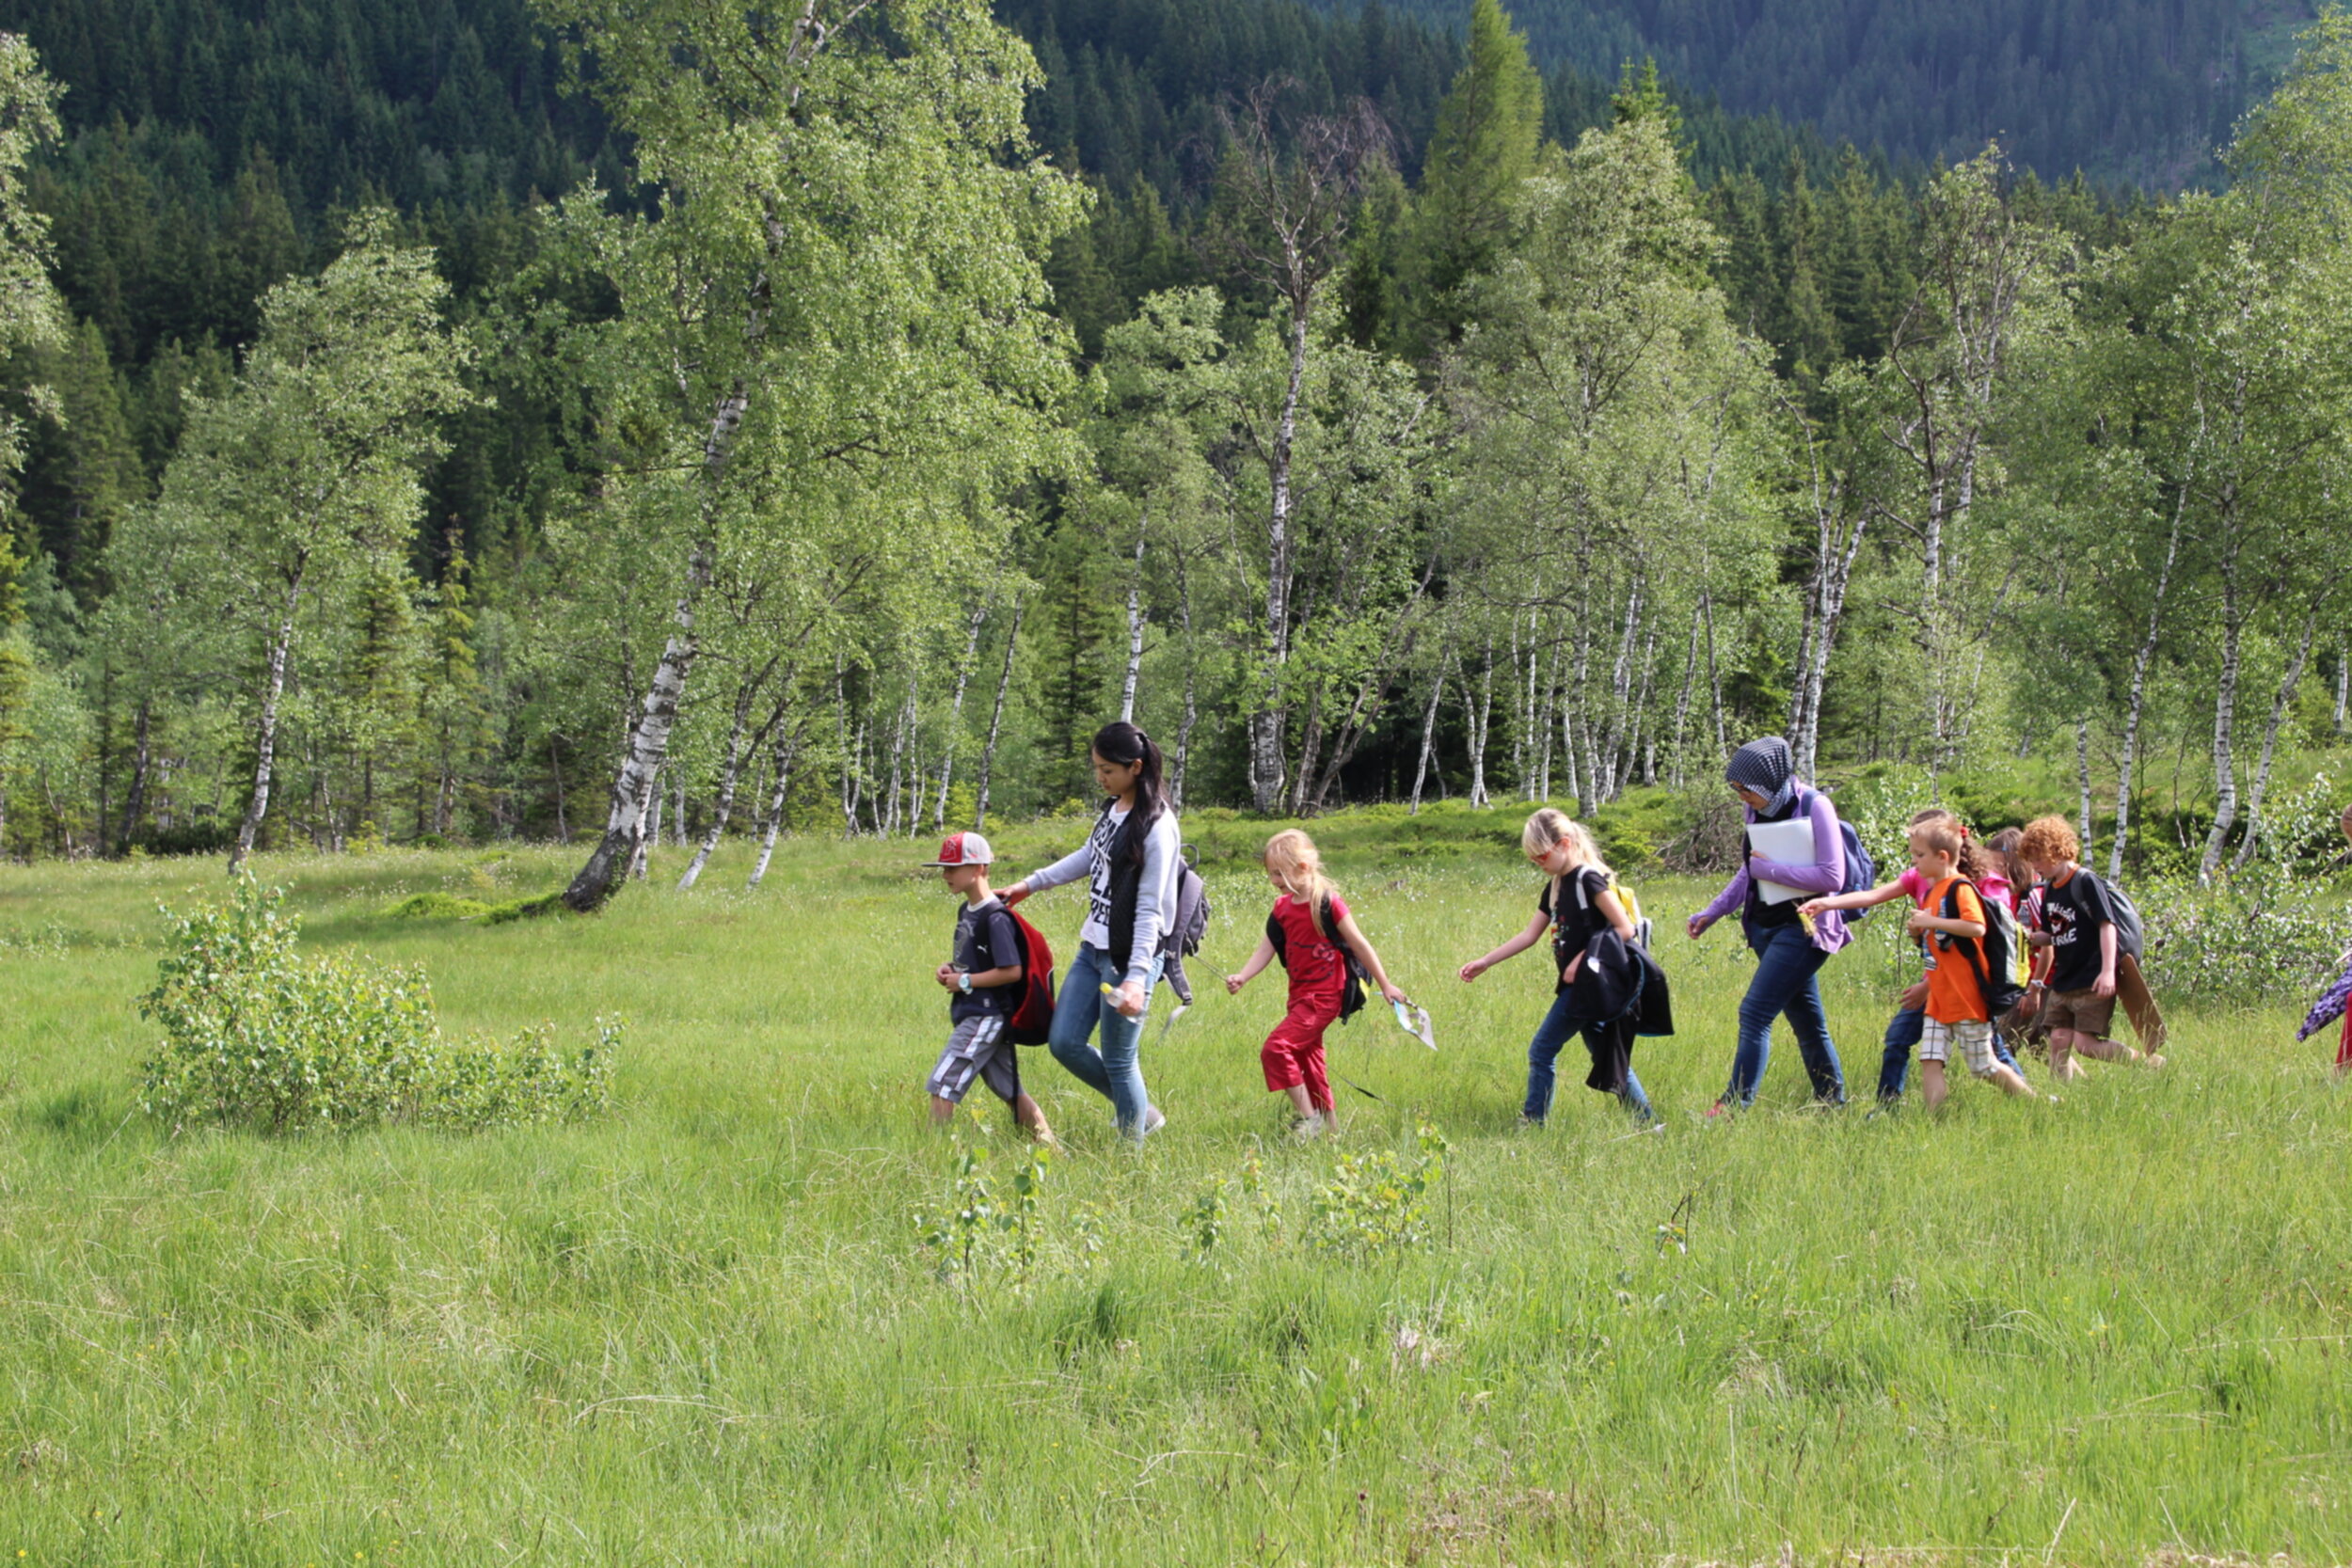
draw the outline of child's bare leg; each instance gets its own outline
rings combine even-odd
[[[1985,1081],[1995,1085],[2010,1096],[2032,1098],[2035,1092],[2026,1079],[2015,1069],[1997,1062],[1992,1071],[1981,1075]]]
[[[1921,1063],[1923,1104],[1931,1114],[1939,1108],[1947,1096],[1947,1085],[1944,1062],[1931,1060]]]
[[[1041,1108],[1031,1096],[1023,1091],[1014,1101],[1012,1108],[1016,1122],[1036,1143],[1054,1144],[1055,1137]]]
[[[952,1122],[958,1109],[957,1102],[934,1094],[930,1099],[930,1119],[934,1126],[945,1127]]]
[[[2079,1065],[2072,1060],[2071,1053],[2077,1038],[2076,1033],[2070,1029],[2054,1029],[2049,1037],[2049,1062],[2053,1079],[2059,1081],[2071,1081],[2081,1076],[2082,1070]]]
[[[2074,1050],[2083,1055],[2104,1061],[2136,1063],[2142,1059],[2139,1052],[2114,1040],[2087,1035],[2077,1031],[2074,1036]]]

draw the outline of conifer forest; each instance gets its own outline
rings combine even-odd
[[[809,833],[916,836],[1054,811],[1090,794],[1086,737],[1129,715],[1161,743],[1180,803],[1298,816],[1365,803],[1561,799],[1596,812],[1633,790],[1715,784],[1729,746],[1785,733],[1807,776],[1901,766],[1954,790],[2025,766],[2081,815],[2100,866],[2209,879],[2257,852],[2294,759],[2343,744],[2352,659],[2352,14],[2302,7],[1868,0],[1698,8],[1637,0],[799,0],[781,10],[689,0],[0,0],[0,853],[28,859],[526,839],[576,846],[575,909],[603,903],[652,843],[698,846]]]

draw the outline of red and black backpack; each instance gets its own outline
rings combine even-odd
[[[1021,941],[1023,974],[1020,998],[1007,1018],[1006,1037],[1018,1046],[1046,1044],[1056,1007],[1054,956],[1044,936],[1015,910],[1007,910]]]

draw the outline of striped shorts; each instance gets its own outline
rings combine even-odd
[[[956,1022],[949,1039],[926,1085],[930,1094],[953,1103],[961,1103],[976,1077],[983,1078],[990,1089],[1009,1105],[1021,1093],[1016,1047],[1005,1037],[1006,1020],[991,1013]]]

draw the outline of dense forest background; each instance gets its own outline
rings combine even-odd
[[[246,815],[261,843],[594,832],[661,670],[670,589],[714,578],[736,615],[637,784],[641,834],[833,826],[903,832],[977,812],[1048,810],[1084,793],[1083,735],[1124,706],[1185,746],[1193,800],[1304,809],[1430,793],[1616,795],[1683,780],[1719,734],[1788,728],[1824,767],[1896,762],[1943,774],[1981,754],[2076,763],[2086,818],[2122,816],[2156,746],[2222,753],[2161,805],[2179,854],[2212,862],[2277,750],[2342,731],[2344,618],[2307,545],[2189,521],[2212,451],[2154,450],[2183,421],[2125,362],[2171,341],[2158,320],[2201,277],[2214,201],[2258,200],[2294,162],[2217,162],[2246,114],[2289,77],[2300,6],[1747,4],[1712,13],[1656,5],[1301,5],[1289,0],[1001,0],[994,13],[1029,55],[996,57],[1036,155],[1082,202],[1006,245],[1035,254],[1067,377],[1025,470],[863,479],[907,516],[960,512],[949,578],[802,559],[788,579],[834,585],[796,623],[724,559],[662,549],[642,458],[663,440],[607,364],[644,310],[612,233],[687,236],[675,106],[628,76],[602,9],[496,0],[0,0],[62,98],[11,184],[61,309],[15,337],[8,383],[20,447],[5,607],[25,651],[8,701],[4,845],[14,853],[224,847]],[[447,378],[357,512],[388,519],[333,588],[295,574],[283,637],[205,611],[223,642],[159,637],[197,597],[139,574],[226,530],[228,481],[285,344],[297,285],[324,310],[364,231],[380,259],[429,253],[408,320]],[[1648,379],[1623,415],[1555,406],[1528,370],[1566,341],[1597,378]],[[2108,526],[2122,509],[2137,556],[2001,550]],[[2033,644],[2064,626],[2064,691],[2025,678]],[[2257,777],[2231,747],[2233,705],[2270,721]],[[2327,494],[2333,434],[2305,440],[2288,467]],[[2148,436],[2088,456],[2037,440],[2128,427]],[[1647,293],[1577,302],[1578,269],[1598,266]],[[904,64],[921,50],[878,23],[859,47]],[[1286,272],[1262,242],[1295,218],[1308,240]],[[2274,280],[2314,263],[2285,253],[2240,259]],[[1969,341],[1977,301],[1998,301],[1992,344]],[[251,811],[258,746],[278,803]],[[1265,511],[1298,509],[1266,557]],[[2307,534],[2334,504],[2294,499]],[[1296,451],[1265,434],[1296,414]]]
[[[1958,161],[1997,135],[2019,161],[2056,180],[2082,170],[2099,183],[2167,189],[2215,174],[2214,150],[2227,144],[2237,118],[2275,83],[2315,8],[2300,0],[2228,0],[2197,6],[2150,0],[1745,0],[1704,7],[1665,0],[1534,0],[1514,12],[1539,60],[1606,77],[1627,59],[1653,58],[1671,79],[1690,84],[1738,115],[1771,116],[1908,161]],[[1445,0],[1399,0],[1397,10],[1438,26],[1459,28],[1463,8]]]

